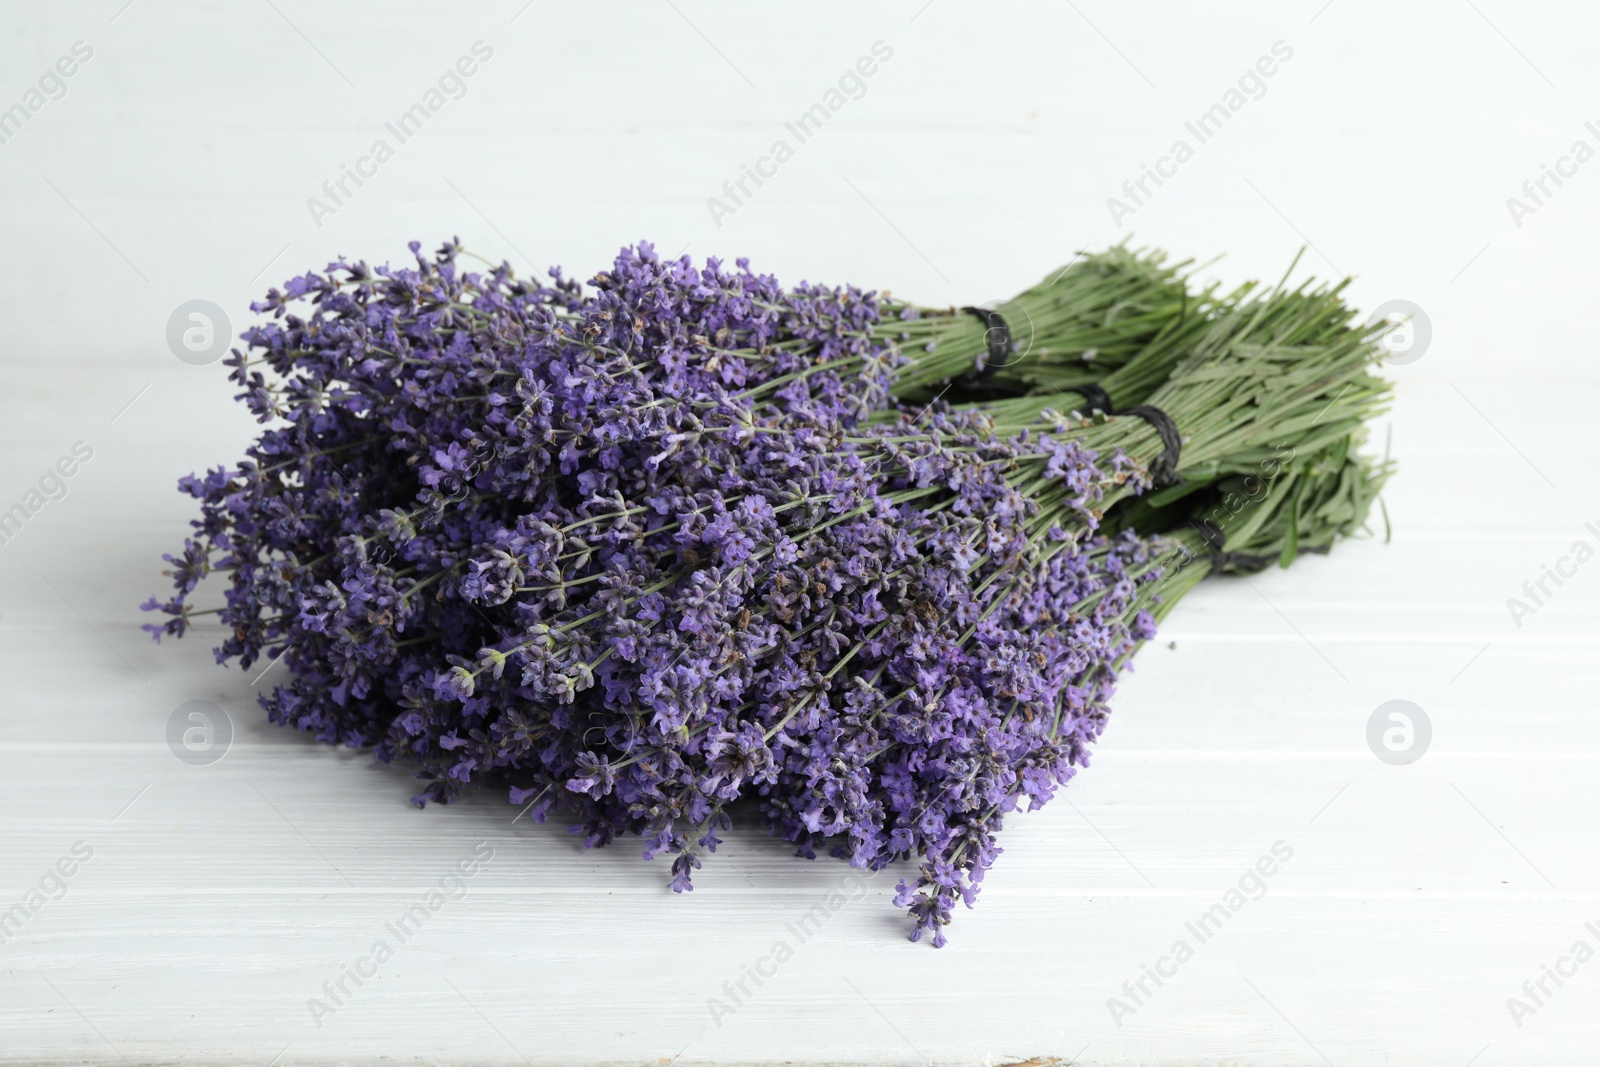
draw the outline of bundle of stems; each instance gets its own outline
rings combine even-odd
[[[952,384],[971,387],[979,379],[986,390],[1021,392],[1036,387],[1063,387],[1096,380],[1120,368],[1156,342],[1179,350],[1202,329],[1221,301],[1241,299],[1249,289],[1248,285],[1220,298],[1215,285],[1191,293],[1188,283],[1195,270],[1190,259],[1171,264],[1160,250],[1133,250],[1121,243],[1098,253],[1083,253],[1043,281],[993,308],[1005,322],[1007,355],[993,364],[986,359],[997,328],[965,308],[931,309],[886,300],[881,334],[910,359],[896,375],[896,394],[912,401]]]

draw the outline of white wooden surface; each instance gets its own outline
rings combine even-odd
[[[1504,602],[1598,522],[1594,313],[1600,162],[1587,163],[1518,228],[1504,203],[1597,120],[1593,9],[1576,2],[1013,3],[742,5],[695,0],[584,5],[247,3],[100,0],[67,6],[15,1],[0,11],[0,106],[8,106],[79,39],[94,55],[0,152],[1,507],[9,507],[78,439],[95,455],[0,554],[0,907],[10,907],[80,840],[94,855],[0,952],[0,1063],[976,1063],[1051,1057],[1095,1064],[1423,1064],[1447,1067],[1593,1063],[1600,962],[1588,962],[1518,1027],[1506,1005],[1600,921],[1598,563],[1588,564],[1519,629]],[[744,255],[785,278],[853,279],[936,302],[997,299],[1034,280],[1074,250],[1119,238],[1105,203],[1281,39],[1294,58],[1130,220],[1140,239],[1200,257],[1226,252],[1218,277],[1273,276],[1306,240],[1310,269],[1357,273],[1356,301],[1415,300],[1432,316],[1432,349],[1395,374],[1393,543],[1357,542],[1283,573],[1204,585],[1138,660],[1095,765],[1047,812],[1016,819],[978,909],[960,915],[947,950],[908,944],[887,876],[838,914],[720,1027],[707,1006],[845,874],[833,861],[806,865],[746,827],[681,899],[631,843],[593,853],[493,802],[415,812],[409,777],[265,725],[248,678],[213,667],[206,635],[154,648],[135,610],[190,517],[173,479],[236,454],[253,429],[216,368],[183,365],[165,347],[166,317],[183,300],[209,298],[236,315],[268,283],[342,253],[380,260],[451,234],[523,266],[594,270],[623,242],[648,236],[668,253]],[[494,53],[453,101],[319,229],[304,204],[480,38]],[[704,204],[880,39],[894,49],[867,87],[719,229]],[[1278,840],[1294,858],[1137,1013],[1114,1024],[1107,1004]],[[306,1004],[479,841],[495,859],[320,1028]],[[1379,763],[1363,740],[1368,715],[1394,697],[1416,701],[1434,722],[1432,749],[1407,768]],[[221,763],[185,766],[163,740],[169,715],[193,698],[228,708],[239,736]]]

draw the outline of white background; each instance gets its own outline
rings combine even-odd
[[[12,104],[79,39],[95,54],[0,152],[1,509],[81,439],[95,456],[0,554],[0,909],[19,899],[79,840],[95,855],[0,953],[0,1061],[8,1063],[978,1063],[1048,1057],[1098,1064],[1591,1064],[1600,962],[1590,962],[1518,1027],[1505,1003],[1600,921],[1596,562],[1517,627],[1505,602],[1599,524],[1594,353],[1600,160],[1589,163],[1517,227],[1505,202],[1600,120],[1593,8],[1575,2],[1308,0],[1278,3],[743,4],[707,2],[418,4],[100,0],[0,8],[0,108]],[[995,300],[1128,233],[1187,257],[1227,256],[1208,275],[1275,278],[1305,242],[1304,269],[1353,275],[1358,306],[1409,298],[1432,318],[1432,347],[1394,376],[1392,543],[1367,539],[1255,579],[1208,582],[1179,608],[1126,683],[1094,767],[1046,812],[1015,819],[977,910],[959,913],[948,949],[909,944],[884,876],[719,1027],[706,1006],[845,873],[836,861],[805,864],[755,830],[741,830],[680,899],[631,841],[596,853],[489,800],[416,812],[408,775],[265,725],[250,678],[212,665],[209,633],[155,647],[136,628],[191,512],[174,479],[237,456],[254,429],[218,367],[185,366],[165,346],[167,316],[190,298],[220,303],[242,329],[253,296],[340,253],[380,262],[449,236],[525,270],[560,263],[585,278],[626,242],[649,238],[668,254],[744,256],[786,280],[857,281],[929,303]],[[496,850],[485,872],[324,1026],[313,1026],[305,1002],[478,841]],[[1295,856],[1214,940],[1119,1028],[1106,1004],[1278,840]],[[494,53],[467,87],[320,228],[305,205],[480,38]],[[705,204],[880,39],[894,57],[755,197],[716,227]],[[1294,56],[1138,213],[1117,227],[1105,204],[1280,39]],[[228,709],[239,736],[220,764],[185,766],[163,740],[173,709],[199,698]],[[1426,709],[1435,739],[1419,763],[1388,767],[1366,748],[1365,723],[1379,703],[1400,697]]]

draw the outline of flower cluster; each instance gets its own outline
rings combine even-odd
[[[1153,629],[1151,586],[1162,574],[1161,542],[1101,525],[1110,504],[1149,485],[1148,463],[1120,446],[1095,448],[1078,420],[1047,413],[1041,427],[1010,430],[979,408],[897,407],[896,377],[916,365],[898,312],[873,291],[805,284],[787,287],[747,266],[659,259],[648,244],[626,249],[585,288],[554,272],[544,285],[516,279],[507,267],[466,271],[454,243],[427,257],[413,244],[414,268],[337,262],[270,292],[229,363],[242,400],[266,427],[240,463],[180,480],[202,511],[182,552],[168,557],[176,594],[144,606],[168,617],[148,630],[181,637],[198,614],[190,600],[208,573],[229,575],[218,662],[283,658],[290,677],[262,701],[272,721],[411,765],[424,784],[415,802],[448,801],[473,785],[501,789],[540,820],[559,814],[592,846],[639,834],[647,856],[670,855],[674,890],[685,891],[740,800],[753,802],[769,829],[809,857],[822,848],[871,870],[908,858],[920,867],[897,898],[939,945],[956,899],[973,902],[1007,812],[1042,805],[1075,774],[1104,725],[1118,669]]]

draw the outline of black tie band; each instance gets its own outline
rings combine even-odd
[[[1274,557],[1224,551],[1226,534],[1219,528],[1214,528],[1208,523],[1200,523],[1197,527],[1208,551],[1208,557],[1214,573],[1220,573],[1226,569],[1244,573],[1256,573],[1264,569],[1274,561]]]
[[[998,368],[1007,365],[1012,354],[1012,334],[1004,317],[998,311],[970,306],[960,309],[977,317],[985,326],[986,352],[980,356],[973,372],[966,377],[970,380],[980,380]]]
[[[1210,554],[1210,561],[1214,572],[1221,573],[1227,569],[1237,573],[1255,574],[1265,569],[1274,561],[1271,557],[1213,549]]]
[[[1091,412],[1098,410],[1108,415],[1114,414],[1113,405],[1108,393],[1100,386],[1094,383],[1085,383],[1070,387],[1067,391],[1079,393],[1083,396],[1087,410]]]
[[[1134,416],[1145,420],[1156,430],[1164,445],[1164,451],[1149,464],[1154,488],[1163,488],[1180,483],[1181,479],[1177,474],[1182,444],[1181,435],[1174,421],[1161,409],[1148,405],[1135,405],[1119,412],[1115,410],[1109,395],[1102,387],[1094,383],[1085,383],[1070,387],[1064,391],[1077,392],[1083,396],[1086,408],[1091,412],[1097,410],[1108,416],[1117,414]]]
[[[1153,426],[1163,443],[1164,451],[1148,464],[1154,487],[1158,489],[1177,484],[1182,481],[1177,474],[1182,444],[1181,436],[1176,425],[1169,415],[1160,409],[1149,405],[1139,405],[1125,409],[1117,414],[1138,416]]]

